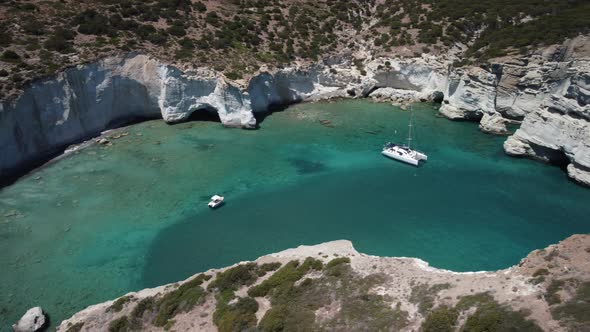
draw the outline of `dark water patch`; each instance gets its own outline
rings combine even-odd
[[[226,265],[302,244],[313,244],[332,240],[350,239],[359,251],[374,255],[420,257],[435,266],[459,271],[494,270],[514,265],[531,250],[544,247],[573,233],[590,231],[590,224],[585,218],[588,208],[577,205],[577,195],[590,196],[584,189],[555,178],[555,172],[542,172],[545,179],[541,181],[534,172],[523,174],[510,168],[480,170],[476,166],[483,160],[463,160],[462,167],[445,167],[437,161],[418,169],[398,163],[391,163],[384,167],[321,175],[292,187],[270,192],[257,193],[233,200],[232,205],[218,210],[194,214],[161,232],[152,244],[143,275],[144,286],[153,286],[181,279],[203,270]],[[541,196],[535,193],[537,188],[544,186],[554,192]],[[556,224],[556,218],[565,221]]]
[[[257,123],[257,128],[270,116],[274,113],[279,113],[285,111],[289,106],[290,105],[282,104],[271,104],[266,111],[263,111],[253,112],[255,118]]]
[[[295,168],[298,174],[303,175],[324,172],[328,170],[327,166],[321,162],[304,159],[296,158],[292,158],[288,160]]]
[[[80,144],[93,138],[100,136],[100,133],[106,130],[118,128],[156,119],[156,117],[142,117],[134,116],[132,117],[122,117],[115,119],[110,122],[102,129],[98,131],[87,133],[70,142],[51,148],[39,152],[38,155],[30,157],[24,160],[16,167],[0,170],[0,191],[3,188],[13,184],[19,179],[27,176],[32,172],[42,169],[43,167],[50,166],[53,162],[57,162],[69,146]]]

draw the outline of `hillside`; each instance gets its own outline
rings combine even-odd
[[[319,1],[299,0],[232,0],[218,1],[164,0],[152,1],[134,0],[118,1],[40,0],[16,1],[0,2],[0,98],[18,94],[21,87],[33,79],[54,73],[66,67],[123,52],[144,53],[181,68],[206,66],[225,73],[228,78],[237,79],[255,71],[263,64],[274,66],[299,61],[314,61],[334,55],[354,55],[360,59],[377,55],[412,56],[423,53],[445,53],[450,50],[462,56],[457,65],[481,61],[510,53],[524,53],[538,45],[555,43],[589,30],[590,3],[582,0],[558,1],[528,0],[518,1],[498,0],[483,4],[467,0],[370,0],[366,1],[328,0]]]
[[[590,320],[590,266],[588,262],[590,251],[588,235],[574,235],[556,245],[532,252],[515,267],[495,272],[458,273],[429,267],[427,263],[418,259],[377,257],[358,253],[349,241],[335,241],[313,246],[303,246],[262,257],[254,262],[244,262],[227,268],[211,270],[194,276],[182,282],[128,294],[115,300],[89,307],[61,323],[56,331],[196,331],[429,331],[586,331]]]

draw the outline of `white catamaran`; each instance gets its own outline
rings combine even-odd
[[[389,142],[383,146],[382,154],[390,158],[413,165],[418,166],[421,160],[427,161],[427,155],[420,151],[411,149],[412,133],[412,110],[410,105],[410,119],[408,133],[407,145],[398,144]]]

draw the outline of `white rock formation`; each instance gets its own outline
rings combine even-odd
[[[223,75],[207,69],[199,69],[185,72],[143,55],[110,58],[69,69],[55,77],[33,83],[15,102],[0,104],[0,179],[23,171],[55,154],[60,153],[69,145],[97,135],[104,130],[145,118],[161,118],[170,123],[188,120],[192,112],[216,112],[224,126],[247,128],[256,126],[255,112],[268,112],[274,107],[305,101],[314,101],[339,97],[346,98],[367,97],[399,104],[418,101],[443,100],[440,113],[451,119],[480,121],[481,131],[499,134],[508,134],[506,124],[525,119],[522,131],[509,140],[506,151],[511,154],[542,158],[526,143],[536,130],[549,130],[532,115],[526,120],[527,114],[537,113],[554,95],[577,101],[563,104],[564,111],[559,114],[569,114],[570,107],[584,107],[588,102],[588,59],[572,50],[583,49],[588,40],[584,37],[568,42],[564,47],[554,47],[528,58],[508,58],[486,68],[474,67],[452,69],[449,61],[427,55],[409,59],[377,59],[365,61],[360,69],[353,61],[335,58],[313,65],[297,65],[277,70],[262,70],[241,85],[226,81]],[[584,182],[588,164],[580,156],[583,152],[570,152],[567,157],[573,154],[570,176]],[[548,137],[542,133],[532,144],[553,149],[561,144],[554,142],[559,135]],[[570,133],[569,142],[578,141],[577,145],[586,145],[587,139],[583,134]],[[586,128],[577,122],[561,128]]]
[[[481,68],[475,67],[468,67],[464,69],[458,69],[450,74],[443,104],[439,112],[450,119],[457,120],[478,120],[482,118],[484,114],[491,114],[495,112],[495,101],[497,78],[495,75]]]
[[[253,112],[266,112],[275,105],[284,105],[302,101],[327,99],[337,97],[350,97],[365,96],[376,88],[394,87],[398,101],[412,97],[428,99],[436,89],[444,84],[444,75],[436,71],[441,65],[432,66],[433,59],[392,60],[393,65],[389,68],[371,63],[367,64],[368,73],[365,77],[349,62],[341,62],[332,67],[322,64],[305,67],[296,66],[272,72],[263,71],[251,78],[244,89],[226,81],[222,75],[206,69],[184,72],[143,55],[131,55],[126,57],[107,58],[92,64],[78,66],[60,73],[57,77],[36,82],[26,90],[21,97],[10,103],[0,104],[0,178],[20,172],[31,164],[60,152],[69,145],[96,135],[105,130],[134,120],[160,117],[171,123],[187,120],[193,112],[216,112],[224,125],[230,127],[252,128],[257,124]]]
[[[526,115],[521,126],[504,144],[505,153],[516,156],[526,156],[548,162],[555,162],[559,163],[567,160],[568,164],[567,168],[568,174],[571,178],[590,187],[590,103],[590,74],[586,73],[574,77],[568,81],[570,85],[563,95],[554,94],[537,110]]]
[[[28,310],[21,318],[17,323],[12,326],[13,332],[34,332],[39,330],[45,326],[46,320],[45,315],[40,307],[35,307]]]

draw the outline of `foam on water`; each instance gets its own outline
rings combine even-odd
[[[259,131],[229,130],[214,122],[193,122],[171,126],[155,120],[130,127],[128,136],[113,141],[115,146],[91,146],[36,172],[0,192],[0,321],[4,330],[30,307],[40,305],[50,313],[53,325],[85,306],[120,296],[126,292],[178,280],[205,269],[224,266],[299,245],[342,239],[351,240],[358,251],[374,255],[420,257],[434,267],[462,271],[499,269],[515,264],[532,249],[543,247],[574,233],[590,232],[590,191],[571,183],[560,169],[505,156],[501,149],[503,138],[481,134],[474,123],[451,122],[437,117],[431,104],[415,106],[416,144],[429,155],[429,162],[418,169],[381,157],[380,150],[383,142],[405,138],[409,113],[392,106],[361,101],[346,101],[337,103],[301,104],[266,118]],[[209,212],[205,203],[214,192],[226,196],[227,204],[219,210]]]

